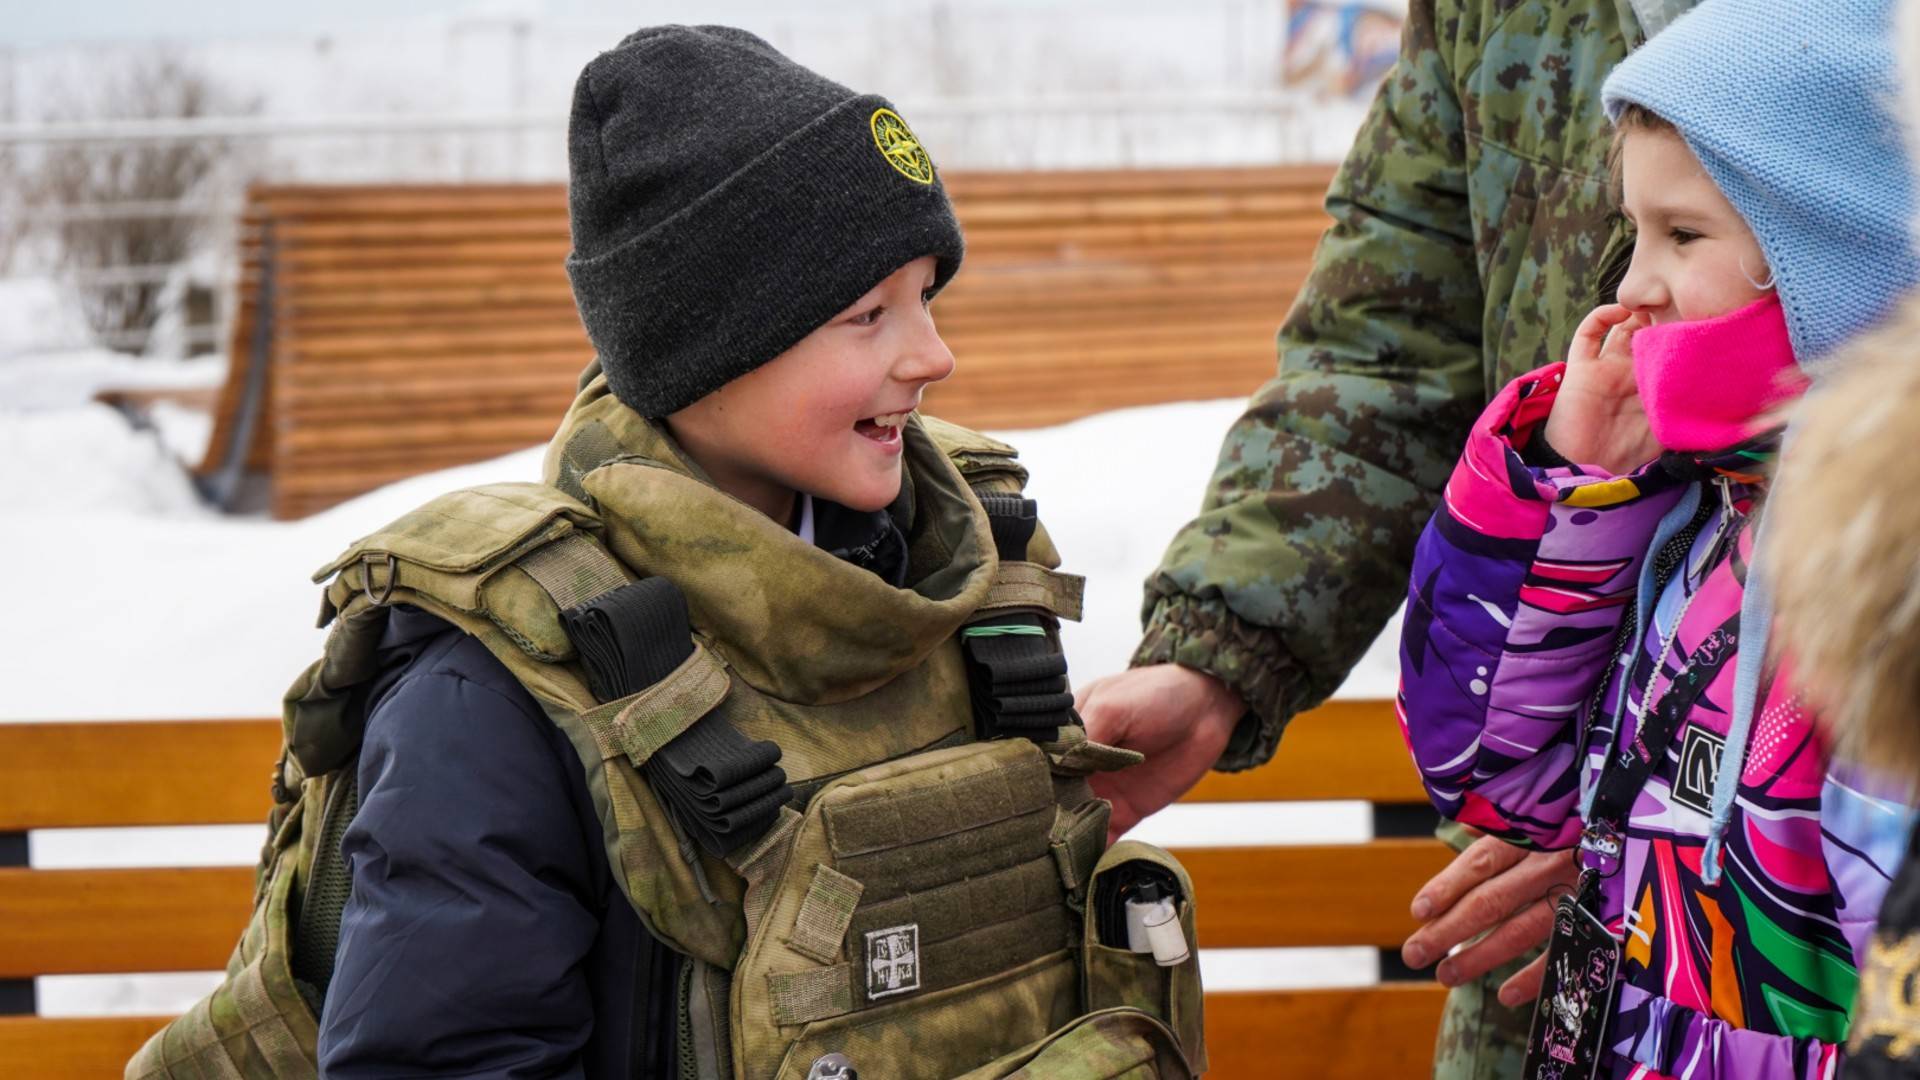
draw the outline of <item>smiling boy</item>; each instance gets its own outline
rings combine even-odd
[[[147,1045],[128,1075],[571,1077],[1002,1077],[1183,1077],[1204,1069],[1190,883],[1170,855],[1140,844],[1104,851],[1108,809],[1084,778],[1139,758],[1086,742],[1073,713],[1056,620],[1078,617],[1080,580],[1061,574],[1011,446],[916,414],[924,390],[955,370],[928,305],[959,268],[963,239],[931,160],[891,105],[820,78],[739,29],[666,26],[636,32],[582,71],[570,121],[571,282],[597,357],[550,446],[543,481],[450,492],[361,540],[325,569],[327,652],[292,688],[261,898],[225,985]],[[1128,936],[1131,902],[1159,914],[1150,946]]]
[[[864,567],[897,588],[909,574],[904,522],[885,511],[901,496],[906,425],[926,386],[952,374],[955,361],[935,330],[928,303],[959,267],[964,243],[941,184],[902,173],[869,137],[869,115],[887,107],[813,76],[747,33],[723,27],[660,27],[636,32],[581,72],[570,122],[571,280],[604,376],[584,392],[622,452],[658,461],[701,484],[651,504],[639,523],[690,542],[756,513],[825,551],[860,554]],[[647,934],[600,849],[589,783],[570,746],[515,677],[472,638],[427,615],[396,611],[380,655],[407,659],[372,691],[361,765],[361,805],[342,846],[353,884],[318,1036],[325,1075],[669,1075],[680,962]],[[689,592],[698,626],[711,598],[690,575],[636,554],[628,570],[669,576]],[[751,595],[746,560],[775,565],[779,550],[736,554],[711,569]],[[569,419],[554,442],[564,448],[586,424]],[[458,759],[445,746],[456,738],[473,748]]]

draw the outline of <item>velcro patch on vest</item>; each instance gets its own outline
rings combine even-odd
[[[921,986],[921,969],[918,924],[907,924],[872,931],[865,934],[866,948],[865,961],[868,999],[876,999],[910,992]]]
[[[832,964],[837,960],[842,941],[857,909],[864,887],[860,882],[821,863],[817,868],[796,918],[794,929],[787,942],[794,950],[822,964]]]
[[[1680,752],[1679,768],[1672,787],[1673,801],[1703,814],[1710,814],[1712,796],[1726,739],[1698,726],[1688,726]]]

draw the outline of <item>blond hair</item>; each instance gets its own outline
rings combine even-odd
[[[1843,754],[1920,783],[1920,460],[1914,453],[1911,434],[1920,406],[1920,297],[1913,297],[1884,326],[1841,350],[1830,361],[1839,371],[1797,404],[1765,513],[1768,553],[1761,563],[1774,582],[1777,617],[1775,640]]]

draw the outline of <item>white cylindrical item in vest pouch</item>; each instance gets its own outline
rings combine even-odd
[[[1190,955],[1175,903],[1170,897],[1151,900],[1129,900],[1126,905],[1129,949],[1137,953],[1152,953],[1158,966],[1173,966],[1184,962]]]

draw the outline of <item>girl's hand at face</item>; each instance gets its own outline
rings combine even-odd
[[[1646,318],[1617,303],[1597,308],[1585,318],[1575,333],[1562,383],[1545,427],[1545,437],[1553,450],[1574,463],[1599,466],[1614,475],[1624,475],[1659,456],[1662,449],[1654,439],[1639,400],[1634,375],[1631,345],[1632,334],[1648,325]]]

